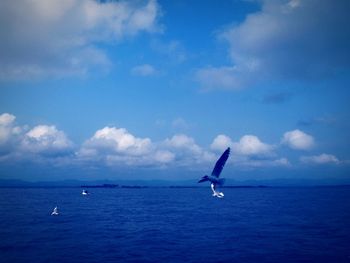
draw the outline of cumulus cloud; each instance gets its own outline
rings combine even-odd
[[[13,115],[6,113],[0,115],[0,145],[3,144],[9,140],[14,131],[13,129],[13,125],[16,117]]]
[[[300,130],[296,129],[296,130],[285,132],[282,139],[282,144],[288,145],[290,148],[298,150],[308,150],[312,148],[315,144],[314,139],[312,136],[307,134]]]
[[[39,0],[33,1],[27,0],[19,1],[6,0],[0,2],[0,38],[7,40],[0,43],[0,79],[52,76],[82,75],[94,69],[109,70],[111,62],[106,53],[98,47],[98,43],[117,43],[125,38],[134,36],[141,32],[153,33],[162,30],[157,21],[160,15],[160,8],[156,0],[142,1],[126,1],[64,0],[60,1],[50,0]]]
[[[277,159],[275,151],[277,147],[263,142],[256,136],[252,135],[246,135],[242,136],[238,142],[233,141],[228,135],[221,134],[216,136],[210,146],[213,151],[220,152],[224,151],[227,147],[231,147],[232,156],[229,160],[234,166],[239,167],[246,169],[252,169],[262,167],[289,167],[292,165],[287,158],[283,157]]]
[[[39,156],[51,158],[60,157],[70,154],[73,154],[73,143],[69,140],[67,136],[63,131],[59,130],[54,126],[42,125],[35,126],[34,128],[30,129],[26,126],[19,126],[15,125],[15,121],[16,117],[11,114],[5,113],[0,116],[0,154],[8,157],[9,158],[31,158],[34,154],[37,158]]]
[[[77,149],[64,132],[58,129],[53,125],[38,125],[32,128],[15,125],[16,116],[5,112],[0,117],[0,158],[2,162],[10,160],[30,160],[34,162],[47,163],[55,165],[83,165],[87,164],[98,167],[103,165],[118,167],[149,167],[153,168],[176,167],[183,167],[187,169],[194,170],[206,168],[210,169],[220,155],[227,147],[231,147],[233,153],[227,162],[244,169],[252,169],[262,167],[287,167],[292,166],[286,157],[279,157],[274,152],[277,147],[263,142],[255,135],[244,135],[237,141],[233,141],[228,135],[220,134],[215,137],[209,149],[203,148],[196,143],[195,139],[185,134],[176,134],[162,141],[154,142],[149,138],[137,137],[124,128],[111,127],[107,126],[97,131]],[[284,143],[297,149],[309,149],[313,143],[313,137],[297,130],[284,133]],[[315,156],[301,156],[300,161],[304,163],[322,164],[329,163],[341,163],[335,155],[325,154]]]
[[[136,137],[123,128],[105,127],[95,133],[93,137],[86,141],[76,155],[82,160],[98,160],[112,166],[122,165],[137,166],[150,166],[154,167],[175,166],[190,166],[215,160],[215,156],[213,153],[206,151],[196,144],[195,139],[183,134],[178,134],[159,142],[153,142],[148,138],[140,138]]]
[[[219,67],[210,67],[198,70],[196,75],[199,82],[206,88],[229,88],[234,89],[247,87],[268,79],[279,80],[287,79],[298,80],[305,80],[329,76],[337,72],[338,69],[349,69],[350,38],[346,37],[350,34],[350,28],[345,26],[349,21],[348,12],[350,5],[349,1],[319,1],[315,0],[307,1],[277,1],[263,0],[261,10],[255,13],[249,14],[242,23],[228,26],[219,33],[218,37],[229,44],[228,51],[232,64]]]
[[[156,74],[157,72],[157,71],[152,65],[148,64],[142,64],[144,65],[139,65],[132,68],[131,72],[133,75],[142,76],[151,76]]]
[[[230,137],[221,134],[216,137],[213,141],[211,145],[211,149],[218,150],[222,151],[228,147],[231,147],[234,154],[246,156],[255,155],[264,155],[272,153],[274,146],[261,142],[257,136],[251,135],[246,135],[242,136],[238,142],[233,142]]]
[[[5,155],[9,153],[14,150],[15,147],[18,143],[20,139],[20,135],[21,135],[24,129],[21,127],[15,125],[15,120],[17,118],[13,115],[8,113],[4,113],[0,115],[0,155]]]
[[[150,138],[143,138],[134,136],[124,128],[109,127],[105,127],[96,131],[93,136],[84,142],[77,150],[64,132],[51,125],[38,125],[32,128],[22,128],[14,125],[16,116],[7,113],[0,115],[0,150],[1,160],[5,161],[10,159],[19,160],[23,159],[42,162],[50,162],[54,164],[64,163],[69,164],[90,163],[91,165],[128,166],[136,167],[143,166],[159,168],[171,165],[174,166],[184,166],[203,163],[215,160],[215,155],[203,149],[195,143],[194,139],[182,134],[177,135],[159,142],[152,142]]]
[[[174,135],[172,138],[168,139],[165,140],[165,145],[166,145],[172,148],[183,149],[189,150],[190,151],[194,153],[199,153],[201,152],[201,148],[196,144],[194,139],[186,135],[182,134],[176,134],[178,135]]]
[[[161,143],[161,146],[175,153],[176,160],[178,165],[187,166],[185,165],[193,164],[204,163],[215,160],[215,155],[212,153],[205,150],[198,145],[193,138],[188,136],[184,134],[177,134],[170,138],[168,138]]]
[[[69,140],[64,132],[59,130],[54,126],[42,125],[38,125],[27,132],[22,140],[21,145],[21,151],[28,152],[45,155],[64,155],[72,152],[73,143]]]
[[[175,157],[173,153],[165,149],[161,149],[148,138],[140,138],[133,135],[124,128],[109,127],[105,127],[95,132],[95,134],[83,144],[77,155],[81,160],[99,160],[106,163],[108,165],[130,165],[135,166],[164,165],[172,162]]]
[[[338,164],[340,163],[339,159],[335,156],[330,154],[327,154],[323,153],[323,154],[311,156],[302,156],[300,159],[301,162],[311,164]]]
[[[227,147],[231,147],[232,156],[229,160],[234,166],[239,167],[252,169],[262,167],[287,167],[291,166],[289,161],[286,157],[276,159],[276,155],[274,151],[276,148],[276,146],[265,143],[260,140],[257,136],[251,135],[246,135],[242,136],[238,142],[233,141],[228,135],[221,134],[216,136],[210,146],[213,151],[220,152],[224,151]]]
[[[136,137],[123,128],[105,127],[94,134],[90,139],[85,142],[77,153],[77,157],[83,161],[99,161],[111,166],[125,165],[132,166],[150,166],[154,167],[175,166],[182,166],[194,168],[195,165],[205,163],[209,161],[214,161],[216,156],[213,153],[206,151],[196,144],[195,139],[183,134],[177,134],[172,137],[159,142],[153,142],[148,138],[140,138]]]
[[[233,142],[230,137],[227,136],[223,134],[221,134],[214,138],[214,139],[210,146],[211,148],[212,149],[218,151],[224,151],[227,147],[231,147],[233,146]]]
[[[237,153],[244,155],[260,155],[269,154],[273,150],[273,146],[267,144],[260,141],[260,140],[257,136],[251,135],[244,135],[240,140],[238,143],[233,143],[233,147]]]
[[[15,121],[16,117],[14,115],[6,113],[4,113],[0,115],[0,125],[3,126],[8,126],[10,125]]]
[[[162,163],[168,163],[172,162],[175,158],[175,154],[169,151],[165,150],[158,150],[157,152],[156,150],[154,157],[157,162]]]
[[[89,140],[84,143],[84,148],[93,149],[97,151],[101,151],[109,153],[115,153],[131,155],[135,156],[144,154],[149,152],[152,144],[150,138],[138,138],[134,136],[125,129],[123,128],[109,127],[105,127],[97,131]]]
[[[285,158],[274,159],[272,154],[273,146],[263,143],[255,136],[249,135],[243,136],[239,142],[232,142],[228,136],[220,135],[215,138],[211,146],[211,148],[217,152],[208,151],[197,144],[193,138],[184,134],[178,134],[159,142],[153,142],[148,138],[139,138],[129,133],[125,128],[106,127],[96,132],[89,140],[87,140],[77,154],[80,160],[91,162],[97,161],[112,166],[121,166],[125,165],[135,167],[139,166],[160,167],[186,167],[186,169],[198,169],[204,165],[211,168],[221,153],[221,149],[225,149],[228,146],[233,146],[233,156],[231,162],[242,167],[267,167],[290,166],[289,161]]]

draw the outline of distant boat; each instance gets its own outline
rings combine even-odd
[[[89,192],[86,190],[82,190],[82,193],[80,194],[85,195],[89,195]]]
[[[59,215],[57,206],[56,206],[51,214],[52,215]]]

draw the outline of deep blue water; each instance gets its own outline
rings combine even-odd
[[[91,189],[91,196],[82,196],[79,188],[29,189],[0,189],[0,262],[7,262],[350,262],[350,188],[258,188],[224,189],[225,199],[212,198],[209,187],[204,189],[171,189],[167,188],[151,189]],[[57,205],[60,212],[60,216],[50,216],[51,210]]]

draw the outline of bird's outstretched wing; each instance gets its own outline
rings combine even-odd
[[[212,176],[219,177],[226,162],[229,156],[230,152],[230,148],[227,148],[221,156],[216,163],[214,168],[211,174]]]

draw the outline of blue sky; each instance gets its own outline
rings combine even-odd
[[[146,179],[183,180],[196,178],[211,171],[216,159],[227,146],[232,147],[232,154],[224,171],[224,176],[238,180],[295,179],[331,180],[349,182],[350,160],[349,143],[350,125],[349,98],[350,34],[348,13],[350,9],[349,1],[269,1],[228,0],[215,3],[211,1],[79,1],[75,0],[53,1],[5,1],[0,4],[0,178],[33,180],[88,179]]]

